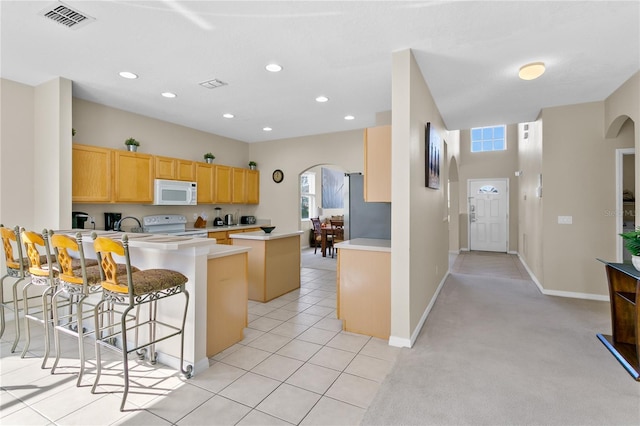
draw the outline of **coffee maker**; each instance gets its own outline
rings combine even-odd
[[[73,211],[72,214],[72,228],[75,229],[84,229],[84,225],[86,221],[90,218],[89,214],[85,212]]]
[[[122,218],[122,214],[120,213],[106,212],[104,213],[105,225],[105,230],[113,230],[114,228],[115,223],[121,219]]]

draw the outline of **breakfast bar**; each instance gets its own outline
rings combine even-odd
[[[248,298],[255,301],[266,302],[300,287],[300,247],[301,243],[300,238],[302,231],[281,232],[276,230],[268,234],[262,231],[238,233],[230,235],[234,246],[242,246],[251,248],[248,257],[249,285]]]

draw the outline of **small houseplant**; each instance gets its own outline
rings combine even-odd
[[[254,161],[249,161],[248,165],[251,170],[255,170],[257,166],[257,163]]]
[[[205,154],[204,153],[204,158],[207,163],[212,163],[215,158],[215,156],[210,152]]]
[[[138,146],[140,146],[140,142],[133,138],[129,138],[125,140],[125,145],[127,146],[128,150],[133,152],[137,151]]]
[[[637,227],[634,231],[618,234],[623,238],[625,246],[632,256],[632,262],[635,268],[640,271],[640,227]]]

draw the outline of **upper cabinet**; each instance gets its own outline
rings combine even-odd
[[[111,201],[112,191],[111,171],[112,169],[112,150],[100,147],[77,144],[73,144],[72,155],[72,201],[80,203],[107,203]]]
[[[197,186],[197,204],[214,203],[215,201],[215,166],[211,164],[196,162],[195,165],[195,174]]]
[[[154,166],[153,156],[134,152],[114,150],[114,202],[131,203],[153,203],[153,194]]]
[[[365,129],[364,134],[364,200],[367,202],[391,202],[391,126],[379,126]]]
[[[190,161],[167,157],[159,156],[154,156],[155,166],[155,178],[160,179],[191,181],[195,181],[195,169],[194,162]]]
[[[151,204],[153,200],[153,191],[154,179],[164,179],[197,182],[197,204],[225,204],[238,203],[255,204],[259,203],[259,171],[167,157],[79,144],[73,144],[72,183],[72,201],[80,203],[130,203]]]

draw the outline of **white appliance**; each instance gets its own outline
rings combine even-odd
[[[186,229],[187,218],[183,215],[177,214],[167,214],[165,215],[153,215],[143,217],[143,232],[148,233],[161,234],[177,236],[187,236],[195,238],[208,238],[208,233],[206,229]]]
[[[154,181],[154,205],[197,205],[197,183],[193,182],[172,180],[156,179]]]

